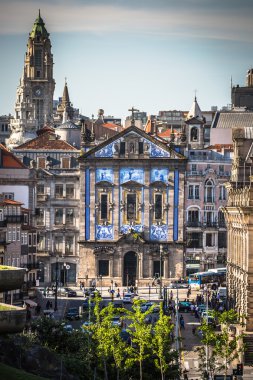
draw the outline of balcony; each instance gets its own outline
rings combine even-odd
[[[203,175],[203,171],[191,171],[186,173],[188,177],[189,176],[202,176]]]
[[[38,202],[42,202],[47,201],[49,197],[48,194],[37,194],[37,200]]]
[[[217,222],[209,221],[204,223],[203,222],[203,227],[206,228],[217,228],[218,226]]]
[[[25,264],[24,265],[29,271],[32,270],[36,269],[40,269],[40,265],[39,262],[34,262]]]
[[[202,226],[201,221],[200,223],[197,219],[197,221],[187,221],[186,226],[189,227],[200,227]]]
[[[7,223],[23,223],[24,221],[24,215],[7,215],[6,218]]]

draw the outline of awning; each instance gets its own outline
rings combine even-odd
[[[29,299],[27,300],[24,301],[24,302],[31,307],[36,307],[37,305],[38,304],[33,301]]]
[[[186,268],[199,268],[200,266],[200,264],[186,264]]]

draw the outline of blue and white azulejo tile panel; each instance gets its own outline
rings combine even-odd
[[[114,143],[110,143],[112,144],[109,144],[102,148],[98,151],[95,154],[96,157],[113,157],[113,147]]]
[[[120,183],[124,183],[130,181],[134,181],[138,182],[142,184],[144,183],[144,169],[136,168],[121,168],[120,171]]]
[[[157,241],[163,240],[167,240],[168,232],[168,226],[166,225],[151,225],[150,238],[152,240],[159,240]]]
[[[161,181],[167,183],[168,181],[168,170],[167,168],[157,169],[159,168],[155,168],[151,169],[151,182]]]
[[[99,240],[112,240],[113,238],[113,225],[106,225],[108,226],[101,225],[97,225],[96,228],[96,238]]]
[[[164,150],[156,145],[152,143],[151,144],[151,152],[150,156],[153,157],[170,157],[170,153],[169,152]]]
[[[107,181],[113,183],[114,179],[114,175],[113,170],[112,168],[100,168],[96,169],[96,182],[105,181]]]

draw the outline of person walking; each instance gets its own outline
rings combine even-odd
[[[180,320],[180,327],[183,329],[185,329],[184,319],[181,313]]]

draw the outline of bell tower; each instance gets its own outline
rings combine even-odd
[[[192,106],[190,110],[187,115],[185,122],[186,126],[186,132],[188,149],[203,149],[204,147],[204,126],[206,122],[205,118],[203,116],[197,100],[196,95],[195,97]]]
[[[36,137],[36,131],[41,128],[44,124],[52,118],[53,110],[53,98],[55,83],[53,76],[53,56],[51,52],[51,42],[43,20],[39,10],[39,15],[35,21],[29,36],[25,56],[23,74],[18,87],[15,106],[15,116],[10,125],[11,129],[11,136],[6,142],[8,147],[12,148],[21,144],[32,138]]]

